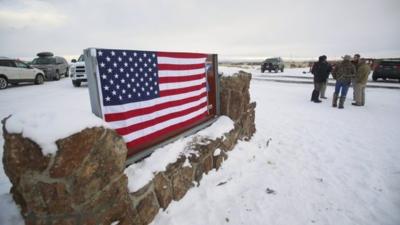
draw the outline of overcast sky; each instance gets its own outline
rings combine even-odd
[[[4,56],[31,59],[40,51],[50,51],[69,59],[82,53],[83,49],[90,47],[117,48],[122,49],[168,51],[182,51],[216,53],[223,59],[251,57],[249,58],[261,58],[269,56],[281,56],[287,58],[314,58],[322,54],[332,58],[347,54],[359,53],[367,57],[400,57],[400,0],[242,0],[99,0],[93,1],[85,0],[0,0],[0,56]]]

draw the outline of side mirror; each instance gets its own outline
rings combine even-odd
[[[76,63],[78,61],[76,59],[72,59],[71,61],[72,63]]]

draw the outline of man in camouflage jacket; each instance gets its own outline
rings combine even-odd
[[[365,89],[369,74],[370,74],[371,70],[371,68],[365,63],[365,59],[361,59],[358,64],[357,66],[357,70],[356,75],[354,79],[354,83],[355,101],[352,105],[359,106],[364,106],[365,104]]]
[[[344,104],[349,87],[351,83],[352,78],[356,77],[355,76],[356,70],[355,66],[351,63],[351,56],[347,55],[343,56],[343,61],[336,65],[334,70],[332,74],[335,80],[336,78],[335,90],[333,98],[332,106],[337,108],[337,101],[340,93],[339,107],[340,109],[344,108]]]

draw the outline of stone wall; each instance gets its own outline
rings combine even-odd
[[[187,147],[193,150],[191,155],[179,157],[176,162],[169,164],[165,170],[157,173],[149,183],[136,192],[130,194],[127,188],[127,177],[123,174],[126,155],[126,148],[122,140],[114,131],[102,128],[90,128],[56,142],[58,149],[57,154],[53,156],[44,156],[37,144],[19,134],[8,133],[3,124],[5,142],[3,160],[4,168],[13,186],[11,192],[15,201],[21,208],[21,212],[27,224],[75,224],[110,224],[114,221],[120,221],[120,224],[149,224],[154,218],[160,209],[166,209],[172,200],[179,201],[196,182],[199,186],[203,174],[207,174],[210,170],[219,168],[224,160],[228,157],[227,152],[233,149],[238,140],[249,140],[255,131],[255,103],[250,103],[249,85],[252,75],[242,72],[230,77],[221,77],[221,113],[230,117],[235,123],[234,129],[221,138],[214,140],[196,139]],[[184,164],[187,159],[191,166]]]

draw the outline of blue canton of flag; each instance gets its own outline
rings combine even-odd
[[[157,57],[155,52],[145,51],[110,50],[104,49],[97,49],[97,59],[100,77],[101,90],[104,106],[119,105],[127,103],[143,101],[153,99],[159,97],[160,92],[159,87],[159,82],[157,64]]]

